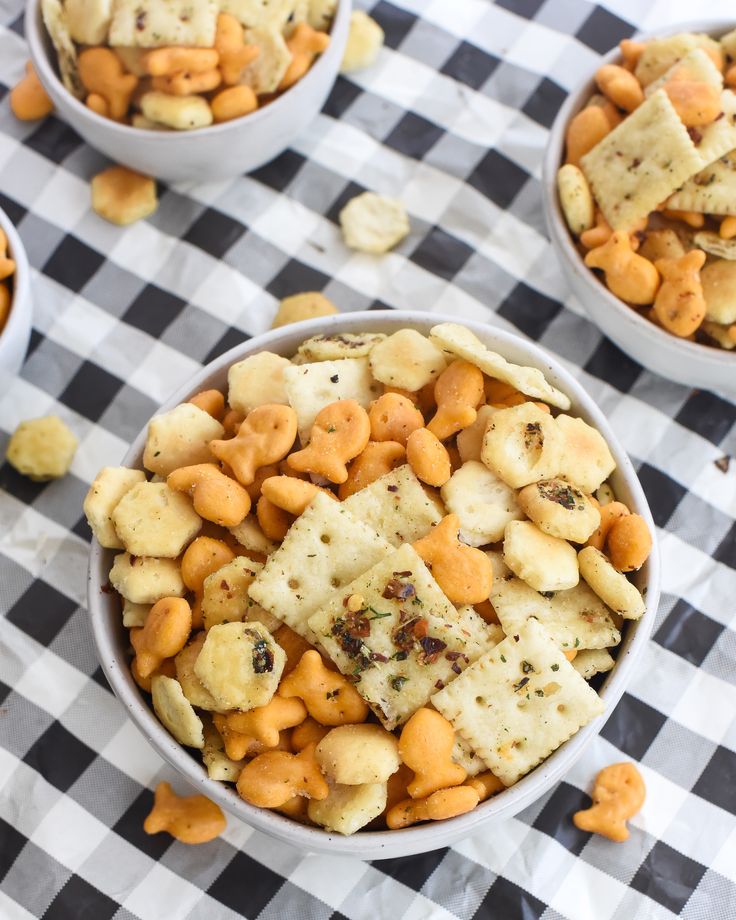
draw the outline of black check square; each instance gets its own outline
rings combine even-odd
[[[526,19],[533,19],[546,0],[496,0],[496,5]]]
[[[7,698],[12,692],[11,688],[0,680],[0,706],[2,706]]]
[[[444,134],[443,129],[424,118],[411,112],[407,112],[396,125],[385,140],[385,144],[405,155],[417,159],[422,159]]]
[[[620,392],[629,393],[642,371],[642,367],[607,338],[603,337],[585,365],[585,370],[589,373],[617,388]]]
[[[325,213],[325,217],[330,220],[335,224],[339,224],[339,214],[345,206],[350,200],[366,191],[364,187],[351,180],[333,202]]]
[[[666,721],[665,715],[629,694],[625,693],[601,731],[601,735],[613,745],[623,751],[634,760],[641,761]]]
[[[158,861],[174,841],[168,834],[149,834],[144,831],[143,824],[145,819],[153,807],[154,797],[150,790],[144,789],[135,799],[111,829],[134,847],[146,854],[152,859]]]
[[[24,758],[26,764],[37,771],[50,783],[63,792],[67,791],[79,778],[95,759],[96,753],[78,739],[58,722],[53,722],[49,727],[36,741],[27,752]]]
[[[500,60],[466,41],[462,41],[444,63],[441,69],[442,73],[476,90],[481,88],[499,65]]]
[[[27,838],[2,818],[0,818],[0,883],[6,875],[27,842]]]
[[[468,178],[468,183],[502,209],[508,209],[511,204],[528,179],[528,175],[525,170],[520,167],[497,150],[489,150]]]
[[[48,482],[36,482],[21,474],[8,463],[4,462],[0,466],[0,490],[5,491],[26,505],[32,505],[34,501],[48,485]]]
[[[416,21],[416,17],[412,15],[407,11],[382,0],[371,9],[371,15],[382,27],[385,36],[384,43],[388,48],[397,49],[406,37]]]
[[[104,262],[104,256],[73,236],[67,235],[56,248],[43,267],[43,273],[74,292],[79,292],[92,277]]]
[[[218,259],[222,258],[231,247],[242,237],[246,228],[238,221],[212,208],[207,208],[191,226],[183,239],[193,245],[203,250]]]
[[[716,750],[692,789],[693,793],[725,810],[736,817],[736,753],[720,745]]]
[[[76,610],[76,603],[71,600],[41,579],[36,579],[6,614],[8,620],[43,646],[48,647],[59,632]]]
[[[506,319],[527,335],[536,340],[540,339],[550,324],[562,309],[561,304],[524,283],[518,282],[501,304],[498,311],[499,315]]]
[[[28,213],[26,208],[4,194],[0,193],[0,206],[15,226],[19,224],[23,217]]]
[[[637,472],[642,487],[649,503],[655,523],[659,527],[665,527],[675,510],[686,494],[687,490],[668,476],[663,472],[647,463],[643,463]]]
[[[66,123],[53,116],[48,116],[33,133],[24,140],[24,144],[42,156],[58,164],[62,162],[71,154],[81,146],[82,140]]]
[[[541,81],[524,106],[522,110],[525,114],[536,122],[547,128],[551,126],[566,96],[565,91],[556,83],[545,77]]]
[[[284,883],[283,878],[264,865],[260,864],[240,850],[207,891],[210,895],[237,913],[247,917],[257,917],[276,894]]]
[[[699,667],[713,648],[725,627],[699,611],[683,599],[679,599],[653,637],[661,646]]]
[[[497,917],[501,920],[538,920],[546,910],[546,904],[511,881],[502,877],[497,877],[489,889],[474,916],[478,920],[493,920]]]
[[[736,523],[734,523],[715,551],[713,558],[717,561],[724,563],[732,568],[736,568]]]
[[[736,422],[736,405],[732,402],[725,400],[710,392],[694,390],[685,402],[676,416],[675,420],[697,434],[717,445],[721,443]]]
[[[273,278],[267,286],[268,293],[280,300],[297,293],[306,292],[322,291],[328,284],[330,280],[328,275],[296,259],[290,259],[287,263]]]
[[[376,868],[396,881],[416,891],[420,891],[430,877],[441,863],[447,852],[446,848],[418,855],[375,861]]]
[[[180,298],[152,284],[148,284],[134,300],[122,318],[127,323],[149,334],[154,338],[159,338],[164,331],[186,308],[186,302]]]
[[[532,825],[537,829],[545,833],[573,853],[579,855],[589,838],[589,834],[578,829],[571,820],[571,815],[575,812],[589,806],[590,802],[589,796],[563,781],[554,791]]]
[[[65,404],[90,420],[95,421],[106,411],[123,385],[123,381],[103,368],[89,361],[84,361],[72,378],[68,385],[59,398]]]
[[[52,902],[44,915],[44,920],[79,920],[110,920],[119,909],[120,905],[101,891],[91,885],[78,875],[74,874],[69,879]]]
[[[294,178],[306,161],[304,157],[292,150],[286,150],[280,156],[256,170],[250,173],[250,178],[258,181],[276,191],[283,192]]]
[[[686,856],[662,841],[657,841],[644,860],[631,882],[631,887],[654,900],[675,914],[679,914],[694,892],[707,868]]]
[[[412,262],[432,273],[441,277],[448,281],[452,281],[458,274],[473,254],[473,248],[436,225],[421,241],[410,257]]]
[[[360,88],[344,77],[339,76],[323,108],[324,114],[336,119],[340,119],[361,94]]]
[[[595,7],[588,18],[577,31],[576,35],[578,39],[599,53],[604,54],[616,46],[623,39],[631,37],[635,30],[631,24],[615,15],[602,7]]]
[[[232,348],[248,340],[250,336],[240,330],[230,326],[217,342],[212,347],[204,359],[205,364],[210,362]]]

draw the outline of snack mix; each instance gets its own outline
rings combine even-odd
[[[642,42],[627,40],[620,42],[621,63],[601,66],[595,76],[598,91],[567,125],[565,162],[558,171],[557,188],[563,214],[587,266],[601,273],[608,290],[668,333],[695,342],[730,350],[736,348],[736,92],[736,33],[735,29],[717,40],[703,33],[683,33]]]
[[[537,369],[511,364],[459,324],[439,324],[426,336],[416,332],[317,335],[303,342],[290,360],[265,351],[231,365],[226,395],[211,389],[150,420],[142,470],[108,466],[100,472],[85,500],[85,514],[100,545],[115,551],[109,581],[121,599],[122,626],[130,630],[131,671],[161,722],[178,742],[199,752],[209,777],[233,785],[246,802],[343,835],[366,829],[397,829],[463,814],[522,778],[605,708],[590,679],[611,669],[626,621],[641,618],[646,605],[631,576],[645,563],[653,542],[646,523],[614,495],[609,479],[616,465],[602,434],[570,412],[570,400]],[[181,804],[164,787],[146,829],[172,828],[185,840],[182,811],[205,808],[199,800]],[[289,300],[277,319],[325,311],[329,302],[313,293]],[[638,793],[632,786],[610,832],[621,837]],[[186,842],[211,839],[221,824],[213,810]],[[595,790],[591,826],[608,807],[603,776]]]
[[[8,320],[11,308],[13,296],[13,277],[16,271],[16,263],[9,252],[7,236],[0,227],[0,335]]]

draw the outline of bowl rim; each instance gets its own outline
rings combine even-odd
[[[118,657],[112,631],[106,628],[104,611],[111,550],[104,550],[93,538],[88,573],[88,607],[95,644],[105,676],[130,718],[159,754],[201,792],[252,827],[306,851],[346,855],[367,859],[378,859],[419,853],[447,846],[492,820],[515,814],[542,794],[567,773],[589,742],[597,736],[633,676],[634,667],[646,645],[656,618],[660,589],[660,562],[656,531],[649,507],[631,462],[603,414],[584,388],[558,361],[538,345],[492,325],[464,319],[460,322],[494,347],[522,351],[527,361],[547,373],[571,396],[575,413],[585,417],[601,431],[616,461],[617,472],[629,493],[631,505],[643,516],[655,538],[646,571],[646,613],[629,627],[629,635],[622,644],[616,666],[606,677],[600,693],[606,704],[604,712],[578,731],[527,776],[467,814],[441,822],[398,830],[364,831],[348,837],[303,825],[276,813],[248,805],[228,785],[208,778],[205,769],[166,731],[130,675],[126,656]],[[285,326],[250,339],[224,353],[179,387],[155,414],[164,413],[202,388],[215,375],[248,355],[271,348],[286,350],[286,342],[299,342],[314,334],[418,328],[423,331],[440,322],[457,322],[457,317],[441,314],[390,310],[346,313]],[[138,466],[146,436],[146,424],[120,463]]]
[[[9,256],[16,262],[16,268],[12,277],[13,287],[11,302],[7,320],[5,325],[0,333],[0,351],[4,342],[21,332],[21,327],[25,325],[27,317],[20,315],[29,309],[30,301],[30,271],[26,251],[19,234],[7,213],[0,207],[0,226],[7,236]]]
[[[76,116],[110,132],[128,138],[144,136],[148,141],[165,146],[183,138],[210,138],[226,132],[237,126],[256,124],[275,109],[280,111],[287,103],[282,101],[291,99],[295,105],[299,97],[309,92],[310,85],[319,78],[319,72],[329,66],[338,53],[342,56],[343,50],[342,43],[331,41],[327,48],[317,59],[303,77],[267,105],[238,118],[188,131],[160,131],[144,128],[138,128],[103,117],[86,106],[64,86],[49,55],[51,42],[42,19],[41,0],[27,0],[24,19],[25,34],[34,66],[43,84],[52,86],[57,93],[62,94]],[[338,0],[330,31],[331,38],[344,30],[347,35],[348,22],[352,9],[352,0]]]
[[[603,56],[569,94],[557,114],[550,130],[542,167],[542,191],[545,216],[553,247],[560,253],[576,276],[584,282],[590,294],[602,300],[639,333],[652,336],[659,346],[666,346],[679,351],[683,360],[705,361],[714,367],[733,373],[736,360],[736,350],[728,350],[682,339],[662,329],[642,316],[610,291],[585,264],[575,245],[562,213],[556,187],[556,172],[562,164],[565,130],[571,117],[583,107],[583,103],[595,92],[594,74],[601,66],[616,62],[621,56],[617,45]],[[704,32],[715,37],[722,35],[736,27],[735,20],[698,20],[685,22],[651,33],[634,33],[633,39],[651,39],[686,32]]]

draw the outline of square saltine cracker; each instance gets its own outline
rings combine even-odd
[[[511,785],[535,767],[582,727],[604,711],[604,702],[571,665],[550,635],[536,619],[530,619],[515,636],[509,637],[465,670],[463,674],[445,688],[433,695],[432,702],[505,785]]]

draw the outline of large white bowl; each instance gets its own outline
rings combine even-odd
[[[30,292],[29,269],[26,253],[20,238],[8,215],[0,209],[0,226],[7,236],[9,256],[15,260],[16,270],[12,278],[13,294],[11,306],[7,321],[0,335],[0,385],[4,386],[20,370],[27,350],[31,332],[32,320],[32,301]]]
[[[732,399],[736,397],[736,353],[687,341],[667,332],[645,318],[611,293],[592,271],[586,267],[569,231],[560,207],[556,186],[556,173],[563,161],[566,129],[570,120],[596,91],[593,76],[598,67],[608,63],[617,63],[620,55],[618,47],[605,56],[582,84],[570,94],[560,110],[551,129],[543,167],[543,206],[549,234],[564,274],[572,290],[586,311],[603,332],[624,351],[649,370],[687,386],[713,390]],[[717,37],[732,29],[736,22],[695,22],[681,25],[656,33],[660,36],[677,32],[706,32]]]
[[[656,542],[649,560],[638,574],[638,587],[645,589],[646,613],[638,623],[628,623],[615,667],[607,676],[600,693],[606,704],[606,712],[582,729],[528,776],[463,817],[401,830],[359,833],[346,837],[299,824],[279,814],[250,806],[230,787],[209,779],[202,765],[170,736],[157,718],[130,674],[127,631],[123,628],[119,602],[106,587],[114,553],[101,548],[95,540],[92,545],[88,579],[88,602],[91,625],[104,674],[133,721],[160,755],[176,768],[193,786],[246,823],[304,851],[349,855],[369,859],[405,856],[447,846],[524,808],[561,780],[593,737],[597,735],[630,681],[653,626],[659,598],[659,559]],[[304,339],[312,335],[363,331],[391,333],[410,326],[426,334],[435,323],[456,321],[449,316],[413,312],[371,311],[321,318],[280,328],[235,347],[204,368],[160,408],[165,412],[204,388],[226,389],[229,365],[263,349],[291,357]],[[601,412],[579,383],[553,358],[537,346],[511,334],[469,320],[465,324],[487,345],[514,361],[540,368],[552,383],[571,396],[573,412],[598,428],[606,439],[618,466],[611,479],[617,496],[632,509],[643,516],[653,534],[654,526],[647,503],[630,461]],[[122,461],[127,466],[140,467],[146,434],[142,430]]]
[[[319,113],[336,79],[347,39],[352,0],[340,0],[332,27],[330,45],[301,80],[269,104],[245,117],[205,128],[188,131],[159,131],[134,128],[97,115],[67,91],[59,79],[53,49],[42,21],[39,0],[28,0],[25,17],[25,33],[36,72],[60,115],[90,144],[115,161],[146,174],[168,181],[211,181],[251,172],[279,155]]]

